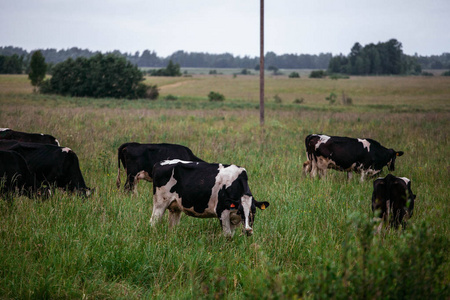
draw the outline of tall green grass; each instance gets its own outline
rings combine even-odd
[[[283,109],[276,106],[267,108],[264,131],[259,126],[258,111],[253,107],[215,107],[191,109],[184,107],[157,107],[138,101],[116,101],[109,106],[106,100],[80,99],[57,97],[44,98],[38,95],[12,94],[0,93],[0,126],[24,131],[49,133],[76,152],[87,184],[96,188],[94,195],[86,199],[59,191],[46,201],[18,197],[11,203],[0,200],[0,298],[140,298],[165,299],[202,298],[252,299],[301,298],[436,298],[445,299],[449,297],[450,274],[448,249],[450,228],[448,199],[449,171],[449,116],[446,108],[441,112],[414,111],[398,112],[395,102],[391,107],[329,110],[319,106],[308,109]],[[257,212],[252,238],[237,234],[231,239],[224,237],[218,220],[193,218],[183,215],[179,226],[169,231],[166,218],[153,229],[149,224],[152,208],[152,183],[141,182],[135,195],[116,190],[117,148],[127,141],[179,143],[190,147],[196,155],[210,162],[233,163],[247,168],[250,188],[257,200],[269,201],[271,205],[266,210]],[[375,236],[371,208],[372,180],[360,183],[358,176],[347,182],[345,174],[330,170],[327,177],[321,180],[304,177],[301,168],[305,160],[304,137],[311,133],[375,138],[385,146],[406,152],[397,161],[395,175],[410,177],[417,199],[414,214],[405,231],[387,231]]]

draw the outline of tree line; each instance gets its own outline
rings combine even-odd
[[[340,73],[357,75],[386,74],[413,74],[420,73],[420,69],[450,69],[450,53],[445,53],[441,55],[427,56],[410,56],[403,54],[401,43],[394,39],[376,44],[369,44],[363,47],[360,43],[355,43],[348,55],[339,54],[334,56],[330,53],[322,53],[318,55],[302,54],[288,54],[278,55],[273,52],[267,52],[265,56],[265,64],[268,68],[273,67],[285,69],[325,69],[332,73]],[[259,68],[259,57],[242,56],[235,56],[229,53],[215,54],[196,52],[177,51],[166,57],[159,57],[155,51],[144,50],[141,54],[138,50],[133,54],[116,50],[105,54],[112,54],[123,57],[132,64],[138,67],[163,68],[171,61],[181,67],[218,68],[235,68],[250,69]],[[37,50],[29,52],[19,47],[7,46],[0,48],[0,73],[28,73],[31,55]],[[70,58],[75,59],[79,57],[90,58],[102,52],[74,47],[69,49],[39,49],[49,67],[47,71],[51,72],[52,66]]]
[[[371,43],[363,47],[360,43],[355,43],[350,52],[347,56],[341,55],[333,57],[330,61],[328,69],[328,73],[338,73],[356,75],[376,75],[387,74],[391,75],[410,74],[419,75],[422,71],[422,67],[419,63],[416,57],[405,55],[402,50],[402,44],[394,38],[388,41],[375,44]]]
[[[158,68],[165,67],[172,61],[183,67],[216,68],[241,68],[252,69],[259,65],[259,57],[242,56],[235,56],[229,53],[218,54],[214,54],[199,52],[193,52],[177,51],[166,57],[159,57],[155,51],[145,50],[141,53],[138,51],[134,53],[120,52],[119,49],[105,54],[112,54],[124,57],[129,62],[139,67],[145,67]],[[332,56],[332,53],[322,53],[318,55],[302,54],[288,54],[278,55],[273,52],[268,52],[265,57],[267,66],[273,65],[279,68],[304,69],[326,69]],[[45,58],[46,62],[50,65],[65,61],[70,58],[75,59],[79,57],[89,58],[101,53],[98,51],[93,51],[72,47],[74,48],[57,50],[52,48],[50,49],[39,49]],[[15,54],[26,59],[30,57],[34,51],[29,52],[21,48],[10,46],[5,47],[0,47],[0,55],[7,56],[11,56]]]

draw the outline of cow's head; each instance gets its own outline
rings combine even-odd
[[[388,170],[391,171],[395,171],[395,161],[397,156],[401,156],[405,153],[402,151],[396,151],[392,149],[389,149],[390,159],[387,164]]]
[[[243,227],[243,231],[247,236],[251,236],[253,233],[253,226],[255,218],[256,212],[256,208],[263,210],[270,205],[268,201],[260,202],[256,201],[252,195],[244,194],[241,198],[239,202],[235,203],[231,203],[230,208],[231,211],[230,216],[230,220],[231,224],[236,225],[241,223]]]

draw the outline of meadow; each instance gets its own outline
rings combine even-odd
[[[91,197],[85,198],[59,191],[46,200],[17,197],[11,202],[0,201],[0,298],[171,299],[322,299],[375,298],[448,299],[450,295],[449,237],[450,131],[450,77],[352,77],[348,79],[290,79],[285,76],[266,76],[266,120],[263,129],[259,124],[259,76],[203,75],[174,78],[148,77],[145,81],[160,87],[160,99],[154,101],[77,98],[36,94],[25,75],[0,75],[0,126],[22,131],[49,133],[77,153],[86,183],[96,191]],[[270,206],[256,215],[253,237],[246,237],[237,232],[233,238],[224,238],[218,219],[194,219],[183,214],[179,227],[169,230],[167,219],[153,228],[149,223],[152,210],[152,183],[140,182],[136,193],[129,194],[116,187],[118,146],[129,141],[148,143],[175,143],[187,146],[199,157],[209,162],[232,163],[245,167],[249,176],[249,185],[256,200],[270,202]],[[404,151],[405,155],[397,159],[394,175],[411,178],[413,191],[417,196],[414,213],[405,230],[386,230],[376,236],[371,206],[372,180],[360,183],[358,175],[347,181],[346,174],[330,170],[325,179],[312,179],[302,174],[302,164],[306,160],[304,138],[311,133],[372,138],[389,148]],[[222,102],[208,102],[208,91],[220,92],[227,98]],[[332,106],[324,99],[333,92],[337,94],[337,102]],[[342,92],[352,99],[352,105],[343,105],[340,100]],[[163,100],[166,95],[175,95],[179,100]],[[275,94],[283,101],[273,101]],[[302,97],[303,103],[293,103]]]

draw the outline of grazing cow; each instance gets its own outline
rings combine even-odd
[[[389,173],[386,177],[376,179],[373,184],[372,205],[372,212],[379,212],[378,217],[383,219],[384,224],[388,223],[396,229],[401,224],[404,229],[406,225],[406,220],[412,216],[414,207],[414,201],[416,197],[411,190],[411,181],[405,177],[396,177]],[[381,223],[377,231],[380,231],[383,223]]]
[[[327,169],[333,169],[346,172],[350,180],[353,171],[361,174],[361,181],[364,181],[365,177],[369,176],[373,176],[381,171],[386,164],[390,172],[395,170],[395,160],[397,156],[402,156],[405,152],[385,148],[377,141],[370,139],[359,139],[353,138],[314,134],[306,136],[305,143],[308,161],[304,163],[303,169],[305,173],[310,173],[313,178],[318,174],[325,177]]]
[[[14,151],[23,156],[35,178],[36,186],[39,187],[43,185],[54,186],[66,189],[72,192],[76,191],[82,195],[89,196],[91,191],[86,185],[81,172],[77,155],[69,148],[46,144],[25,143],[14,141],[4,141],[0,140],[0,149]]]
[[[35,189],[32,175],[24,158],[19,154],[13,151],[6,151],[0,150],[0,194],[7,194],[17,192],[20,194],[24,194],[28,196],[31,196]]]
[[[120,186],[120,174],[121,170],[120,165],[121,161],[127,175],[124,189],[131,191],[135,186],[142,179],[152,182],[152,177],[151,176],[154,164],[164,160],[173,159],[177,159],[189,161],[204,162],[200,158],[196,157],[189,148],[181,145],[164,143],[160,144],[142,144],[134,142],[130,142],[121,145],[118,149],[118,174],[116,182],[118,189]]]
[[[26,142],[44,144],[50,144],[58,146],[60,146],[59,141],[54,137],[50,135],[46,134],[28,133],[16,131],[12,130],[8,128],[0,128],[0,140],[15,140],[21,142]]]
[[[155,164],[153,170],[153,210],[151,218],[152,225],[159,221],[167,208],[169,212],[169,226],[171,227],[179,223],[182,212],[190,216],[200,218],[218,218],[226,236],[233,236],[235,228],[242,222],[244,232],[248,235],[253,235],[253,224],[257,207],[263,209],[269,206],[269,202],[259,202],[255,200],[248,185],[247,171],[243,168],[233,165],[211,164],[203,162],[190,162],[178,160],[168,160]]]

